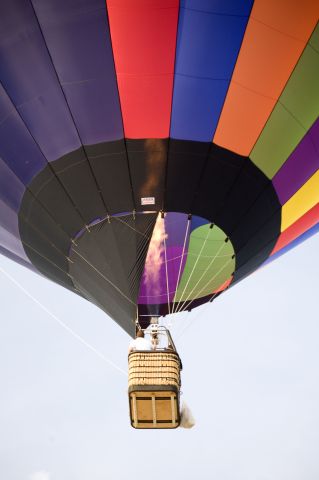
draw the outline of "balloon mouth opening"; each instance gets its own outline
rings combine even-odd
[[[194,216],[176,212],[166,212],[158,214],[148,249],[138,297],[138,307],[141,314],[158,316],[190,309],[197,306],[198,300],[216,295],[227,288],[232,281],[236,262],[234,249],[231,241],[223,230],[202,217]]]
[[[97,218],[75,235],[74,240],[77,244],[90,234],[93,229],[97,231],[108,226],[112,226],[113,222],[119,222],[134,230],[134,219],[143,217],[152,216],[155,220],[150,237],[140,282],[137,300],[138,315],[149,321],[153,316],[155,320],[160,316],[189,310],[213,298],[230,286],[236,266],[235,252],[231,241],[226,233],[220,228],[203,217],[177,212],[164,212],[145,211],[141,212],[124,212],[101,218]],[[72,259],[76,247],[73,243],[69,255]]]

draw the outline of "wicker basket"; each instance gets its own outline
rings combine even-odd
[[[179,389],[180,383],[180,359],[176,352],[161,352],[156,351],[148,352],[136,352],[132,352],[129,356],[129,387],[142,386],[150,385],[151,386],[174,386]]]
[[[175,428],[179,426],[180,419],[179,410],[180,370],[180,360],[177,352],[161,351],[134,351],[129,356],[129,396],[131,419],[132,426],[136,428]]]

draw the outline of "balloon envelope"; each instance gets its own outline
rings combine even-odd
[[[318,1],[312,0],[302,2],[250,0],[220,2],[216,0],[107,0],[1,0],[0,24],[0,253],[70,289],[103,309],[131,335],[137,315],[146,326],[150,315],[162,315],[192,308],[212,300],[229,287],[317,231],[319,227],[319,52]]]

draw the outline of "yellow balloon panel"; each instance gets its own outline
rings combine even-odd
[[[309,210],[318,203],[319,199],[319,169],[311,178],[310,178],[308,182],[303,185],[282,207],[282,218],[281,231],[285,230]]]

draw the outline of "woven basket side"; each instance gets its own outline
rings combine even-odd
[[[166,386],[171,385],[178,388],[180,384],[180,364],[178,356],[174,353],[160,352],[152,353],[142,352],[135,352],[129,356],[129,387],[141,385],[145,386],[146,385],[164,385]]]

